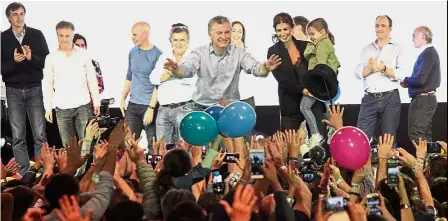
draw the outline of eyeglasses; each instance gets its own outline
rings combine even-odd
[[[175,30],[179,31],[183,30],[187,30],[188,32],[188,26],[175,26],[174,28],[173,26],[170,32],[172,34]]]
[[[74,44],[77,46],[83,48],[85,48],[86,45],[84,44]]]

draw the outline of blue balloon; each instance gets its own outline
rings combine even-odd
[[[341,87],[336,88],[338,89],[336,96],[332,99],[333,103],[337,101],[339,98],[341,93],[340,88]],[[331,105],[331,101],[330,100],[326,100],[324,101],[326,105]]]
[[[218,126],[220,133],[227,137],[234,138],[241,137],[247,134],[254,128],[256,121],[256,114],[254,109],[247,103],[238,101],[239,102],[234,102],[227,106],[222,112],[218,122]]]
[[[212,106],[204,110],[205,112],[209,114],[218,122],[219,119],[221,114],[221,111],[224,110],[224,107],[220,106]]]
[[[213,117],[206,113],[201,111],[193,111],[185,116],[182,120],[180,124],[180,133],[182,138],[188,143],[195,146],[202,146],[207,144],[216,138],[218,134],[218,127],[216,122]]]

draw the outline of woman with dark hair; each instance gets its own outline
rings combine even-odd
[[[272,71],[275,78],[278,82],[278,91],[281,115],[281,130],[287,130],[292,129],[297,130],[304,119],[304,117],[300,110],[300,102],[303,95],[309,94],[303,82],[303,77],[308,69],[308,62],[304,57],[304,52],[307,46],[308,42],[295,39],[293,35],[294,22],[291,16],[286,13],[278,13],[273,20],[273,27],[276,33],[273,37],[275,44],[268,49],[268,57],[275,55],[280,56],[282,62],[276,69]],[[325,103],[317,102],[313,105],[312,109],[317,121],[320,121],[324,118],[324,114],[326,110]],[[324,124],[319,124],[319,130],[323,135],[325,129]]]

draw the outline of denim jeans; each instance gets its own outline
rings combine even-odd
[[[88,122],[88,118],[92,115],[92,111],[89,104],[85,104],[80,106],[76,108],[62,109],[56,107],[56,118],[62,143],[64,146],[69,143],[69,138],[77,136],[76,137],[80,140],[84,138],[85,130]]]
[[[401,107],[401,101],[400,96],[398,90],[394,90],[394,91],[378,96],[367,94],[363,97],[358,118],[357,127],[363,131],[367,136],[369,140],[376,137],[380,136],[375,134],[377,123],[380,122],[381,126],[380,135],[382,136],[386,133],[396,136],[396,132],[399,124],[400,119]],[[397,139],[394,140],[395,144]]]
[[[316,101],[316,99],[312,97],[306,95],[302,97],[300,104],[300,110],[303,115],[310,130],[312,136],[314,134],[319,134],[319,132],[317,124],[316,119],[311,109],[311,108],[314,104]]]
[[[417,144],[420,137],[424,140],[431,142],[432,140],[432,119],[435,112],[437,108],[437,100],[436,96],[415,96],[411,101],[408,111],[408,134],[410,141],[414,140]]]
[[[179,141],[180,137],[180,132],[179,127],[182,120],[185,115],[190,112],[182,109],[183,106],[178,106],[180,107],[173,108],[166,106],[159,106],[156,122],[156,136],[158,140],[163,136],[165,136],[165,144],[175,144]]]
[[[24,89],[19,89],[8,87],[6,89],[6,95],[7,99],[9,120],[12,132],[13,142],[13,152],[16,162],[20,164],[21,167],[19,171],[23,176],[28,171],[29,167],[29,157],[26,142],[26,116],[30,121],[31,129],[33,134],[34,148],[34,155],[36,159],[40,152],[42,142],[47,142],[45,130],[46,129],[45,114],[43,103],[42,86]]]
[[[156,134],[156,126],[155,119],[157,119],[157,110],[154,110],[154,112],[153,121],[148,125],[144,126],[143,123],[145,113],[148,109],[149,105],[136,104],[131,102],[129,102],[126,113],[126,117],[125,117],[128,122],[131,133],[134,134],[135,133],[136,138],[139,138],[143,129],[145,130],[147,138],[148,144],[147,151],[148,149],[148,154],[154,154],[154,150],[152,144],[152,139]]]

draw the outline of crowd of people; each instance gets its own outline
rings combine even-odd
[[[99,95],[104,89],[99,63],[91,58],[87,50],[87,38],[74,32],[76,27],[70,22],[62,21],[55,25],[60,48],[49,51],[43,32],[25,25],[26,8],[23,4],[15,2],[8,5],[5,13],[12,27],[2,32],[1,41],[2,79],[5,83],[8,118],[11,127],[14,158],[1,164],[1,220],[59,220],[66,221],[103,220],[192,220],[230,220],[234,221],[263,220],[287,221],[292,220],[447,220],[447,144],[442,141],[432,142],[431,123],[437,104],[435,92],[440,85],[441,72],[438,54],[432,45],[432,31],[426,26],[417,27],[413,34],[414,46],[422,50],[412,72],[408,72],[399,64],[404,55],[399,44],[391,40],[392,20],[387,14],[375,18],[376,40],[364,48],[355,75],[364,82],[365,95],[362,101],[357,126],[371,139],[377,140],[376,151],[362,168],[352,171],[340,166],[325,147],[326,153],[305,170],[303,165],[309,165],[312,150],[330,144],[332,133],[343,127],[344,108],[337,104],[326,105],[305,83],[304,76],[317,69],[337,77],[340,64],[334,48],[335,40],[326,21],[322,17],[311,21],[301,16],[293,17],[286,13],[279,13],[273,18],[274,44],[268,49],[266,62],[259,62],[247,52],[245,39],[246,29],[240,21],[231,22],[225,16],[216,16],[209,21],[208,28],[211,43],[193,50],[189,49],[190,31],[184,23],[173,24],[170,31],[171,53],[164,52],[149,41],[151,26],[145,22],[138,22],[131,29],[134,46],[129,53],[129,64],[120,104],[123,119],[108,128],[102,128],[95,117],[101,116]],[[245,101],[255,108],[255,101],[249,85],[252,77],[267,77],[271,72],[277,81],[281,115],[281,129],[271,136],[224,137],[219,134],[207,147],[190,145],[181,136],[178,126],[185,115],[193,111],[202,111],[213,105],[227,106],[231,101]],[[401,108],[398,86],[407,87],[412,101],[409,109],[408,134],[416,150],[416,154],[406,151],[413,148],[396,146],[395,139]],[[49,146],[44,122],[57,123],[63,147]],[[34,142],[34,159],[30,161],[25,138],[27,116],[30,121]],[[259,167],[255,177],[251,152],[263,153],[256,156]],[[148,147],[139,146],[141,131],[146,133]],[[399,162],[398,173],[390,173],[392,159]],[[374,134],[377,122],[381,122],[381,134]],[[440,146],[441,152],[428,151],[430,146]],[[379,204],[371,205],[372,197],[377,197]],[[226,161],[226,154],[239,155]]]

